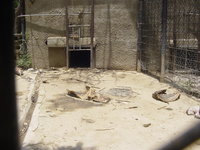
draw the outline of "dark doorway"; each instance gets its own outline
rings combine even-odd
[[[83,50],[81,51],[70,51],[69,54],[69,67],[72,68],[90,68],[90,51]]]

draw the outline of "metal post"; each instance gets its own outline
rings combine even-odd
[[[94,41],[94,0],[92,0],[91,13],[91,24],[90,28],[91,40],[91,47],[90,62],[91,68],[95,68],[95,63],[96,59],[95,61],[95,56]]]
[[[160,82],[163,82],[164,81],[165,69],[165,57],[167,46],[167,4],[168,0],[162,0],[162,10],[161,21],[162,19],[161,24],[162,28],[161,29],[161,69],[160,78]]]
[[[140,72],[141,72],[141,62],[142,50],[142,46],[141,48],[142,44],[142,30],[143,14],[143,0],[139,0],[138,5],[139,10],[138,17],[138,24],[137,22],[138,34],[137,49],[137,71]]]
[[[176,5],[177,1],[176,0],[172,3],[174,4],[173,7],[174,7],[173,10],[173,48],[171,48],[170,53],[171,51],[172,64],[172,68],[173,72],[174,72],[176,65],[175,66],[176,60],[176,54],[175,50],[176,52],[177,42],[177,32],[176,34],[177,27],[176,22],[177,24],[176,19],[177,3]]]
[[[66,67],[68,70],[69,66],[69,58],[70,60],[69,55],[69,23],[68,12],[68,8],[67,10],[68,6],[67,7],[68,4],[66,0],[65,14],[66,29]]]
[[[15,81],[14,70],[15,66],[14,61],[14,44],[13,40],[14,22],[14,13],[13,0],[8,0],[4,1],[1,1],[0,8],[0,14],[1,26],[0,31],[1,35],[0,44],[0,66],[1,70],[0,77],[0,116],[1,120],[0,127],[1,131],[0,138],[1,143],[0,145],[1,149],[14,150],[19,150],[18,131],[17,115],[17,111],[15,93]]]
[[[25,52],[26,52],[27,48],[26,47],[26,42],[25,27],[25,17],[20,18],[21,20],[21,25],[22,39],[22,51]],[[21,14],[19,15],[25,15],[25,0],[20,0],[20,4]]]

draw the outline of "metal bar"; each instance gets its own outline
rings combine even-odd
[[[95,56],[94,42],[94,0],[92,0],[91,11],[91,25],[90,29],[91,39],[91,51],[90,62],[91,68],[95,68],[96,67],[95,60],[96,62],[95,58],[96,54]]]
[[[173,139],[168,143],[162,147],[157,150],[180,150],[185,148],[189,145],[192,144],[192,143],[200,138],[200,123],[199,123],[195,125],[190,129],[188,130],[178,137],[174,139]]]
[[[68,7],[66,2],[65,11],[65,15],[66,29],[66,67],[68,70],[69,66],[69,58],[70,60],[69,55],[69,24],[68,11],[67,7]]]
[[[198,29],[197,30],[199,31],[198,35],[198,39],[197,46],[198,44],[197,48],[198,56],[197,55],[198,67],[199,72],[200,70],[200,27],[198,24]],[[200,24],[200,17],[198,17],[198,22],[196,23]],[[199,8],[199,10],[200,10],[200,9]]]
[[[20,15],[19,17],[28,17],[34,15],[34,16],[47,15],[64,15],[62,16],[66,15],[61,13],[59,14],[35,14],[21,15],[23,16]],[[179,11],[179,13],[180,13],[188,15],[200,15],[200,13],[195,13],[189,12],[185,13],[185,11]],[[70,14],[69,12],[69,16],[70,15],[76,14],[77,13],[72,13]],[[90,14],[90,11],[89,13],[85,12],[87,13],[85,14]],[[148,3],[146,2],[145,2],[146,4]],[[150,4],[151,4],[151,3],[150,2]],[[78,15],[78,12],[77,14]]]
[[[18,18],[25,17],[32,17],[45,16],[65,16],[67,14],[28,14],[26,15],[21,15],[17,16]]]
[[[73,49],[75,49],[75,42],[74,44],[75,40],[75,35],[74,31],[75,33],[74,28],[72,28],[72,33],[73,37],[72,35],[73,42],[72,46],[73,44]]]
[[[79,16],[80,14],[80,13],[72,13],[70,14],[69,12],[69,16]],[[82,15],[83,14],[89,14],[90,16],[91,12],[81,12]]]
[[[86,45],[81,45],[81,49],[84,49],[82,50],[86,49],[90,49],[90,44]],[[69,42],[69,49],[73,49],[73,45],[71,46]],[[75,45],[75,49],[78,49],[80,47],[76,46]]]
[[[12,34],[17,37],[22,37],[22,34],[16,33],[17,34]]]
[[[177,8],[177,1],[175,1],[177,0],[173,1],[174,6],[173,11],[173,47],[177,47],[177,38],[176,31],[177,27],[176,22],[176,16],[175,18],[177,9],[176,6]],[[175,49],[171,49],[170,52],[172,56],[172,68],[173,72],[175,69],[176,57],[175,59],[176,56]]]
[[[90,51],[92,49],[69,49],[69,51]]]
[[[81,41],[82,43],[81,36],[81,28],[79,26],[79,49],[81,49]]]
[[[26,52],[27,48],[26,47],[26,32],[25,34],[26,30],[25,32],[26,25],[25,27],[26,23],[26,22],[25,18],[20,18],[21,20],[21,25],[22,39],[22,51],[25,52]],[[24,15],[25,13],[25,0],[21,0],[20,3],[21,15]]]
[[[14,22],[14,13],[13,0],[7,0],[5,1],[1,1],[0,8],[0,14],[1,26],[0,31],[1,35],[0,46],[0,66],[1,70],[0,77],[0,116],[1,120],[0,127],[1,131],[0,138],[1,143],[0,145],[2,149],[13,150],[19,150],[18,129],[17,112],[15,92],[15,78],[14,74],[15,70],[14,57],[14,44],[13,40]]]
[[[90,27],[92,25],[69,25],[69,27]]]
[[[138,21],[137,25],[138,29],[138,33],[137,48],[137,71],[140,72],[141,72],[141,68],[142,70],[141,66],[142,60],[141,61],[142,45],[142,26],[143,18],[142,20],[143,14],[143,0],[139,0],[138,5],[139,10],[138,17]]]
[[[24,15],[24,14],[17,16],[18,18],[27,17],[32,17],[45,16],[65,16],[65,13],[56,13],[54,14],[30,14]],[[81,14],[78,13],[69,13],[68,16],[77,16]],[[83,14],[91,14],[91,12],[83,12]]]
[[[165,55],[167,47],[167,8],[168,0],[162,0],[162,10],[161,21],[162,19],[161,24],[162,27],[161,31],[162,29],[161,36],[161,51],[160,49],[161,53],[161,65],[160,80],[162,82],[164,81],[165,69]]]

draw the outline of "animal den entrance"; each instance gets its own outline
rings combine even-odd
[[[82,50],[80,51],[70,51],[69,54],[69,67],[72,68],[90,68],[90,58],[91,52],[87,50]]]

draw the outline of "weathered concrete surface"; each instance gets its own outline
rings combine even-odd
[[[66,37],[48,37],[47,39],[47,43],[48,47],[66,47]]]
[[[185,112],[190,106],[197,105],[199,103],[188,97],[183,93],[181,93],[181,98],[177,101],[167,104],[156,100],[152,98],[152,93],[158,90],[166,88],[171,91],[177,91],[177,90],[148,76],[132,71],[125,72],[121,71],[81,70],[54,70],[44,73],[40,79],[44,82],[40,87],[38,100],[31,123],[23,143],[23,149],[26,150],[32,149],[43,150],[56,150],[60,149],[73,150],[152,150],[164,144],[181,133],[197,121],[193,116],[187,116]],[[73,90],[79,92],[83,92],[85,89],[85,85],[89,85],[93,87],[98,91],[111,97],[113,99],[107,104],[101,104],[75,100],[67,96],[67,89]],[[187,150],[198,150],[200,147],[199,142],[197,142]],[[122,94],[115,93],[116,89]],[[123,86],[125,90],[120,90]]]
[[[130,70],[135,70],[136,66],[137,38],[137,32],[136,28],[137,18],[137,0],[127,0],[123,1],[117,0],[109,0],[102,3],[99,2],[99,4],[95,5],[95,35],[98,45],[96,62],[97,68],[123,69]]]
[[[135,70],[136,66],[137,38],[137,26],[136,28],[137,20],[137,0],[95,0],[94,28],[95,36],[97,44],[96,51],[96,68],[120,69],[131,70]],[[38,68],[48,68],[50,64],[48,47],[46,43],[48,37],[56,37],[61,36],[65,37],[66,32],[65,31],[66,28],[65,23],[65,16],[43,16],[39,17],[27,17],[26,20],[27,32],[28,44],[28,48],[32,56],[33,67]],[[42,0],[32,3],[29,1],[26,2],[26,14],[52,13],[65,14],[65,6],[68,5],[70,13],[74,7],[75,11],[81,11],[85,8],[87,8],[90,0],[75,0],[71,1],[59,0]],[[87,18],[84,22],[85,23],[89,22]]]

